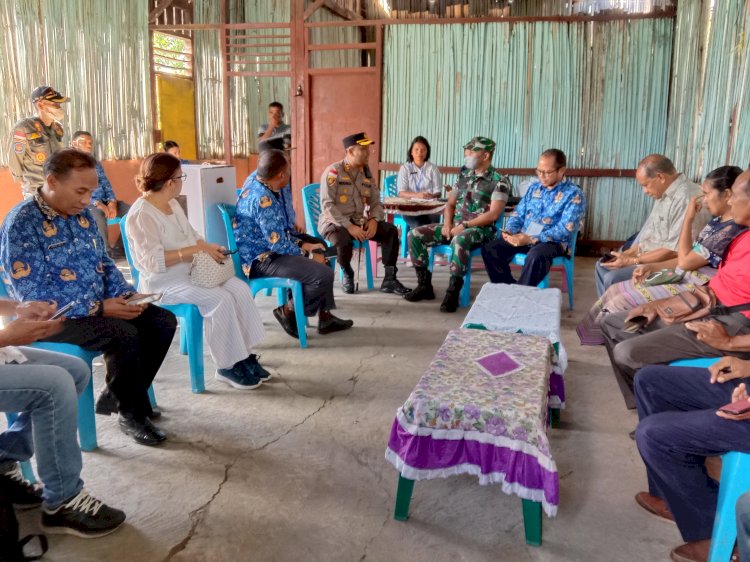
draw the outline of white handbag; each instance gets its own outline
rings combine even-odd
[[[231,257],[227,257],[224,262],[218,263],[208,254],[204,252],[199,252],[194,254],[190,272],[191,282],[197,286],[208,288],[212,288],[222,284],[234,276],[234,267]]]

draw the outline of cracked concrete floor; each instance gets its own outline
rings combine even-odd
[[[682,542],[674,526],[645,515],[632,499],[647,484],[639,455],[627,434],[636,424],[635,414],[626,410],[609,369],[604,348],[580,347],[573,328],[594,300],[593,259],[577,259],[574,312],[563,303],[563,339],[571,358],[566,378],[567,404],[560,427],[550,431],[550,442],[560,475],[561,501],[557,518],[543,522],[543,545],[538,549],[524,544],[520,499],[504,495],[498,487],[481,487],[469,476],[416,483],[409,522],[398,522],[392,519],[397,471],[383,459],[392,419],[449,330],[459,325],[466,310],[448,316],[438,311],[439,302],[410,304],[395,296],[366,291],[354,296],[337,295],[340,316],[355,319],[354,330],[324,337],[310,329],[309,349],[302,350],[280,330],[270,314],[276,299],[257,299],[270,335],[260,350],[262,363],[280,377],[256,391],[239,392],[213,380],[213,361],[206,355],[206,393],[197,396],[190,392],[186,358],[178,355],[176,343],[156,381],[155,390],[164,414],[160,424],[170,436],[162,448],[139,447],[119,432],[114,418],[97,417],[100,449],[84,455],[84,480],[89,491],[127,512],[127,524],[115,534],[94,541],[53,535],[47,560],[56,561],[447,561],[568,561],[667,560],[670,549]],[[21,514],[24,534],[37,529],[38,513]],[[434,281],[441,298],[447,283],[446,268],[439,268]],[[402,266],[400,276],[407,286],[414,286],[413,270]],[[481,271],[474,275],[472,294],[476,294],[487,276]],[[102,383],[102,366],[95,371],[97,389]],[[553,274],[552,286],[559,286],[559,275]]]

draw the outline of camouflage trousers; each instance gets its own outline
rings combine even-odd
[[[475,227],[467,229],[449,241],[452,252],[449,266],[451,275],[463,277],[468,272],[470,252],[481,246],[491,238],[492,229],[488,227]],[[441,245],[448,243],[443,237],[442,232],[443,224],[431,224],[411,230],[408,235],[408,243],[412,264],[416,267],[427,267],[429,262],[429,256],[428,252],[430,247]]]

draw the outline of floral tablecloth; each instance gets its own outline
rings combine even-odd
[[[478,476],[480,484],[501,484],[503,492],[541,503],[547,516],[554,516],[557,510],[559,490],[557,468],[551,456],[545,426],[551,365],[551,346],[547,338],[529,335],[493,332],[471,329],[457,329],[450,332],[430,365],[403,406],[397,410],[386,451],[386,458],[408,480],[421,480],[467,473]]]
[[[429,200],[397,197],[386,197],[383,201],[383,206],[387,214],[398,214],[408,216],[416,216],[440,214],[444,211],[445,205],[445,200],[437,200],[433,199]]]
[[[462,324],[465,327],[483,327],[487,330],[501,332],[518,332],[546,337],[556,348],[552,358],[552,374],[550,378],[549,408],[564,408],[565,398],[564,375],[568,361],[567,354],[560,337],[561,303],[561,293],[559,289],[547,289],[511,284],[498,284],[486,283],[480,291]]]

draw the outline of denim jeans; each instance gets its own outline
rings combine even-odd
[[[43,497],[46,506],[55,508],[78,493],[84,485],[81,479],[82,458],[76,435],[77,427],[77,398],[85,389],[91,375],[88,365],[77,357],[24,347],[20,350],[29,360],[21,364],[0,364],[0,412],[20,412],[19,417],[11,427],[0,435],[0,471],[4,472],[16,462],[29,460],[34,453],[34,443],[37,444],[37,467],[40,479],[44,482]]]
[[[595,283],[598,297],[601,297],[610,286],[618,282],[630,280],[633,272],[637,266],[633,265],[617,269],[609,269],[603,266],[600,259],[595,265]]]

